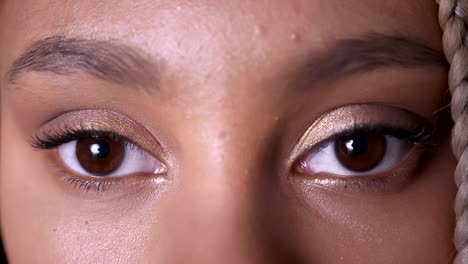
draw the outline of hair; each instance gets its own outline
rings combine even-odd
[[[443,33],[443,49],[450,66],[448,81],[449,90],[452,96],[451,103],[451,114],[454,121],[454,127],[452,131],[452,138],[451,142],[453,151],[458,162],[455,172],[455,182],[458,188],[454,206],[456,217],[456,224],[454,238],[454,244],[457,251],[457,254],[454,260],[454,264],[468,264],[468,33],[468,0],[436,0],[439,4],[439,20]]]

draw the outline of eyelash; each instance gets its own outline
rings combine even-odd
[[[352,127],[331,136],[314,145],[312,148],[304,152],[304,155],[308,155],[314,152],[318,152],[339,138],[350,135],[357,132],[375,133],[389,135],[405,141],[427,147],[426,149],[432,149],[435,145],[433,141],[434,135],[434,131],[426,131],[423,129],[417,132],[391,126],[378,124],[365,124],[363,125],[355,125]],[[41,136],[37,135],[32,138],[31,143],[34,148],[41,150],[49,150],[54,149],[62,145],[81,138],[98,137],[104,136],[121,142],[128,147],[140,149],[131,139],[111,131],[106,131],[94,129],[85,129],[83,125],[76,128],[72,128],[65,126],[60,126],[63,128],[58,132],[44,132]],[[65,181],[73,187],[88,192],[92,190],[99,194],[103,192],[110,186],[116,183],[116,180],[102,179],[84,179],[69,175],[63,170],[59,172],[64,178]]]
[[[42,136],[36,135],[31,139],[31,145],[35,148],[41,150],[48,150],[56,148],[63,144],[76,140],[83,138],[94,137],[98,137],[105,136],[111,139],[124,142],[129,147],[134,148],[138,146],[130,139],[126,137],[111,131],[107,131],[94,129],[86,129],[81,126],[77,129],[74,128],[64,127],[61,131],[53,133],[49,132],[44,132]]]
[[[104,192],[108,186],[109,186],[115,183],[114,182],[110,180],[101,181],[91,180],[87,180],[75,178],[67,175],[65,175],[65,181],[71,185],[75,188],[79,189],[84,190],[88,192],[92,189],[98,193],[98,194]]]
[[[326,147],[334,141],[338,140],[339,138],[352,135],[353,133],[360,132],[379,134],[389,135],[401,140],[420,145],[425,146],[434,146],[434,131],[427,131],[423,130],[418,132],[408,130],[402,128],[379,124],[373,125],[364,124],[366,125],[356,125],[343,131],[337,133],[325,139],[318,143],[310,149],[304,152],[308,154],[319,151]]]

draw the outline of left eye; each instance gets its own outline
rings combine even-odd
[[[347,177],[380,173],[393,167],[407,155],[414,145],[414,143],[396,138],[392,136],[383,134],[362,132],[357,132],[348,135],[342,136],[329,142],[323,147],[307,155],[303,160],[299,162],[297,170],[301,173],[310,174],[322,173],[331,174],[336,176]]]
[[[149,173],[158,174],[163,173],[167,170],[164,164],[136,146],[122,140],[118,140],[108,137],[88,137],[68,142],[57,147],[57,152],[64,165],[71,171],[80,175],[95,177],[114,177],[125,176],[137,173]]]

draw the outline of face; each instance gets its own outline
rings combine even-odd
[[[447,102],[446,68],[441,49],[441,35],[437,21],[437,7],[434,1],[372,0],[178,1],[87,1],[7,0],[0,3],[1,172],[0,191],[2,235],[11,263],[399,263],[447,263],[451,258],[453,181],[454,162],[448,144],[450,125],[442,109]]]

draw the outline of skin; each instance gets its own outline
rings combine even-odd
[[[329,49],[334,41],[365,35],[370,32],[385,33],[397,32],[420,40],[441,54],[441,33],[438,26],[435,1],[369,0],[342,0],[234,1],[70,1],[22,0],[3,1],[0,8],[1,148],[0,190],[2,235],[10,262],[17,263],[448,263],[453,253],[451,242],[454,218],[451,207],[455,191],[452,178],[455,162],[450,152],[447,133],[442,133],[433,149],[410,172],[411,180],[389,191],[373,188],[346,190],[315,184],[291,174],[296,158],[291,154],[302,135],[323,113],[347,104],[375,102],[402,108],[449,127],[434,112],[444,106],[446,86],[446,66],[389,67],[319,82],[306,82],[304,89],[297,89],[287,82],[287,74],[302,57]],[[64,112],[84,109],[109,109],[129,117],[151,132],[165,151],[160,158],[167,163],[168,172],[161,181],[142,182],[141,177],[98,194],[76,189],[56,176],[56,164],[49,161],[54,151],[38,151],[31,147],[29,139],[49,121]],[[152,63],[144,70],[158,76],[146,82],[148,88],[140,89],[129,84],[118,84],[84,73],[59,75],[49,72],[25,72],[13,82],[8,81],[8,70],[13,63],[33,42],[54,35],[71,35],[86,39],[110,40],[143,51]],[[157,152],[152,144],[145,144],[145,150]]]

